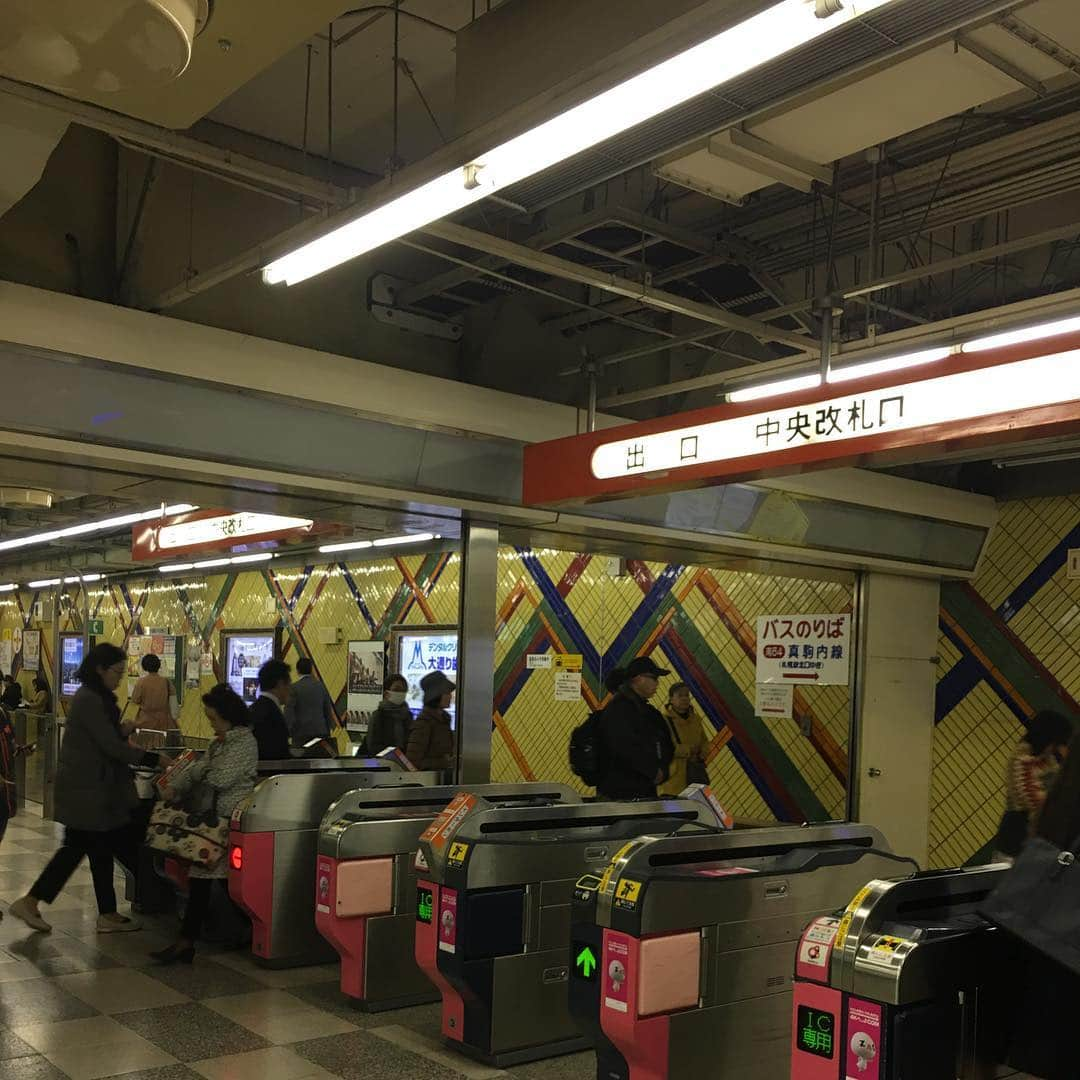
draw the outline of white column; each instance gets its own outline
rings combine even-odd
[[[861,581],[859,596],[860,665],[857,691],[854,804],[856,820],[881,828],[895,853],[913,857],[925,868],[928,852],[940,592],[939,581],[869,572]]]

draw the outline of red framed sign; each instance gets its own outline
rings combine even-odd
[[[939,456],[944,451],[1080,433],[1080,331],[972,353],[958,352],[929,366],[889,372],[745,404],[719,406],[525,447],[523,501],[530,506],[595,501],[849,465],[879,464]]]
[[[246,544],[304,538],[319,530],[313,520],[277,515],[219,509],[203,509],[171,517],[150,520],[136,525],[132,532],[132,557],[136,560],[162,559],[194,552],[228,550]]]

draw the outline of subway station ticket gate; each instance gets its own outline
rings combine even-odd
[[[575,881],[585,873],[601,874],[626,842],[644,833],[669,834],[685,828],[716,830],[724,827],[707,802],[682,799],[522,808],[496,807],[470,793],[458,796],[421,836],[420,852],[428,866],[427,876],[417,880],[416,959],[442,996],[442,1033],[448,1044],[474,1058],[501,1067],[588,1048],[588,1043],[569,1014],[567,992],[572,960],[570,946],[570,903]]]
[[[344,759],[347,768],[304,768],[313,762],[282,763],[290,767],[261,779],[248,799],[235,810],[230,823],[228,884],[231,898],[248,914],[252,923],[252,957],[269,967],[288,967],[331,962],[337,955],[316,929],[312,883],[317,859],[318,829],[328,806],[350,790],[392,786],[431,786],[439,777],[433,772],[403,771],[397,763],[373,759]]]
[[[468,791],[498,806],[581,804],[579,793],[561,784],[527,783],[419,788],[384,788],[350,791],[328,809],[320,829],[315,886],[316,926],[341,957],[340,987],[343,993],[368,1012],[439,1000],[439,992],[416,963],[414,945],[417,910],[417,875],[428,869],[417,857],[420,835],[460,792]]]
[[[874,880],[857,892],[841,916],[815,918],[802,933],[795,961],[796,978],[791,1015],[791,1080],[977,1080],[995,1076],[1000,1020],[1005,1016],[1007,987],[1002,985],[1003,936],[977,915],[977,910],[1008,869],[1002,864],[922,874],[901,880]]]
[[[621,851],[607,875],[582,877],[574,888],[570,998],[572,1014],[597,1051],[597,1080],[670,1080],[702,1075],[723,1080],[788,1080],[792,953],[809,915],[836,910],[869,875],[899,871],[907,861],[891,855],[879,831],[862,825],[832,825],[759,827],[712,836],[686,833],[670,837],[641,837]]]

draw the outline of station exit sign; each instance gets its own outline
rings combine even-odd
[[[1070,579],[1080,579],[1080,548],[1069,550],[1067,556],[1067,577]]]

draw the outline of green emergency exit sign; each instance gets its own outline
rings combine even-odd
[[[104,634],[104,620],[99,618],[93,618],[88,620],[88,634],[92,636],[100,636]]]

